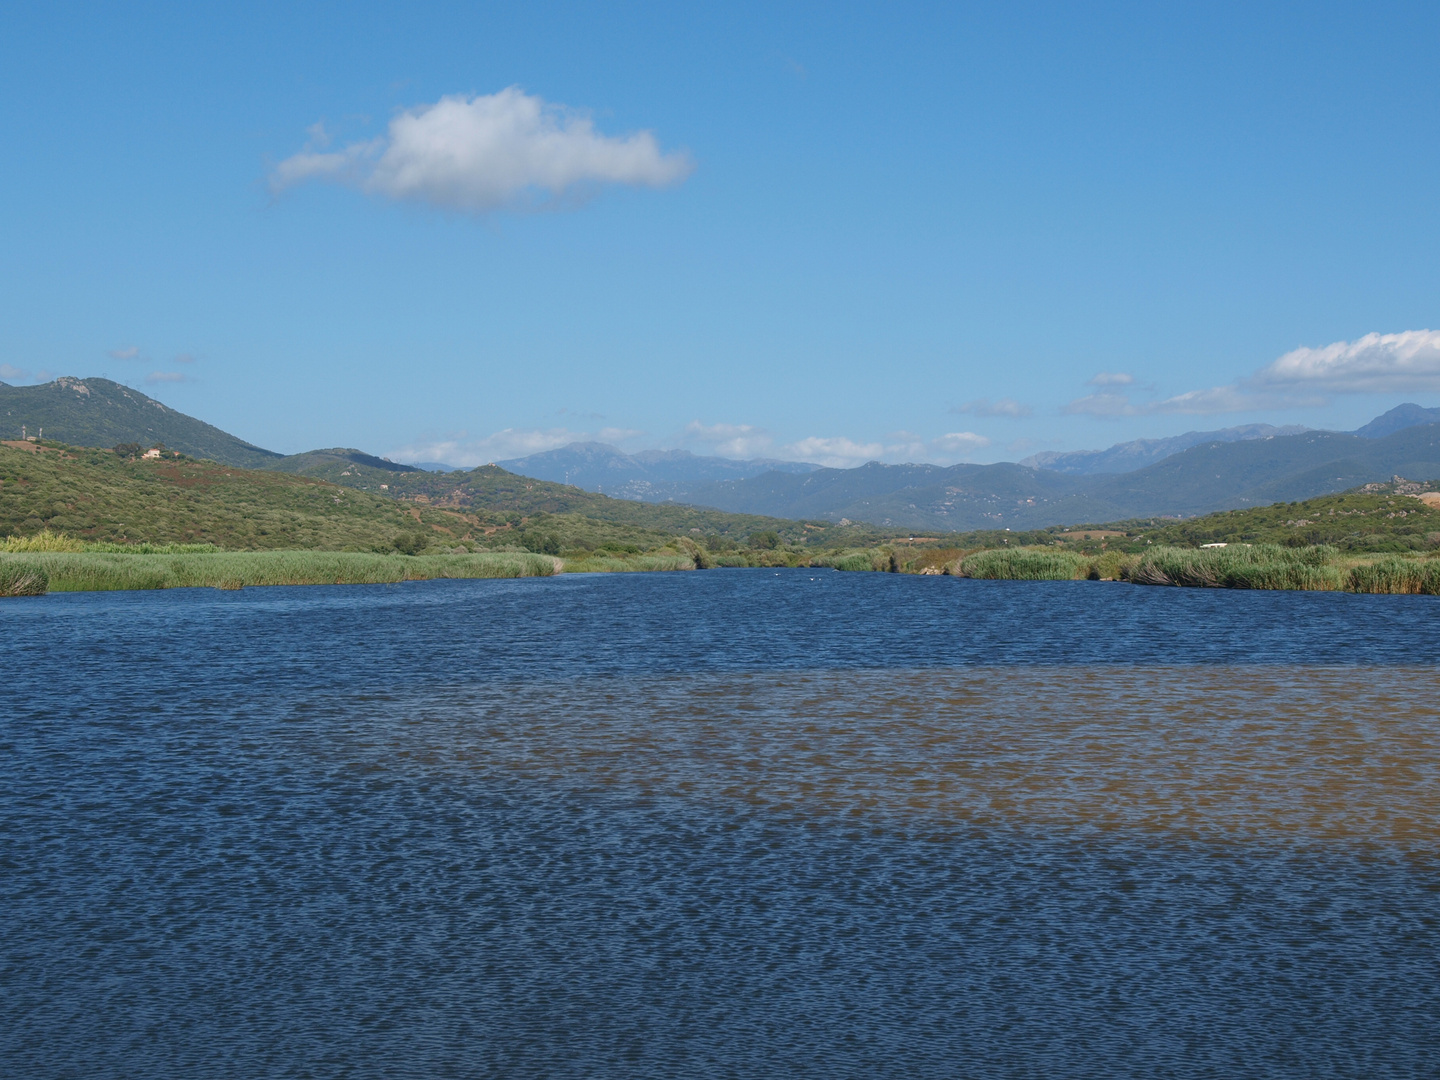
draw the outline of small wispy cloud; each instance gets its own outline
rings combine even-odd
[[[124,361],[140,359],[140,349],[136,346],[128,346],[111,350],[106,354],[112,359]]]
[[[1061,409],[1062,413],[1068,415],[1086,415],[1105,418],[1140,415],[1143,409],[1131,402],[1128,396],[1121,393],[1101,392],[1087,395],[1070,402]]]
[[[985,436],[966,431],[945,434],[929,441],[926,447],[951,455],[968,455],[991,444],[991,440]]]
[[[191,364],[195,362],[200,358],[197,355],[189,353],[179,353],[174,358],[174,362],[181,364]]]
[[[437,102],[405,110],[392,119],[385,135],[330,150],[330,137],[320,125],[311,129],[307,147],[276,165],[269,178],[275,193],[311,179],[337,182],[394,200],[419,202],[447,211],[482,214],[501,209],[530,209],[573,204],[580,195],[607,184],[661,188],[681,181],[693,171],[694,163],[685,152],[663,152],[651,131],[640,131],[621,136],[603,136],[584,112],[544,101],[513,86],[494,94],[445,96]]]
[[[186,374],[179,372],[152,371],[145,378],[146,384],[172,384],[193,381]]]
[[[1087,381],[1086,385],[1098,387],[1119,386],[1128,386],[1135,383],[1135,377],[1129,373],[1115,372],[1099,372],[1091,379]]]
[[[1136,402],[1122,393],[1096,393],[1074,400],[1062,408],[1061,412],[1068,415],[1085,415],[1105,419],[1169,414],[1174,415],[1211,415],[1323,406],[1325,399],[1312,395],[1303,395],[1254,392],[1237,383],[1186,392],[1156,401]]]
[[[952,407],[951,412],[957,414],[972,415],[980,417],[999,417],[1017,419],[1028,417],[1033,413],[1032,407],[1007,397],[992,401],[982,398],[967,402],[959,406]]]
[[[15,379],[25,379],[29,373],[25,370],[6,363],[0,363],[0,379],[8,380]]]

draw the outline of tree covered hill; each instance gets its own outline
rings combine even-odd
[[[1369,552],[1434,550],[1440,545],[1440,481],[1417,483],[1398,478],[1386,483],[1372,483],[1347,492],[1241,510],[1224,511],[1180,522],[1124,523],[1153,544],[1196,546],[1211,543],[1273,543],[1292,547],[1326,543],[1343,551]]]
[[[160,444],[191,457],[249,468],[270,468],[284,456],[253,445],[211,425],[170,408],[144,394],[107,379],[62,377],[50,383],[21,387],[0,383],[0,440],[20,440],[23,433],[36,437],[43,428],[44,437],[75,446],[110,447],[123,443]]]
[[[539,515],[575,515],[616,526],[652,530],[669,535],[723,536],[738,539],[759,531],[773,531],[786,543],[806,543],[824,537],[828,544],[862,544],[897,531],[878,529],[867,524],[841,524],[780,518],[763,514],[740,514],[677,503],[647,503],[599,494],[573,486],[517,475],[493,464],[471,470],[437,473],[402,466],[350,452],[329,451],[296,456],[310,458],[301,468],[302,475],[418,505],[482,513],[491,521],[518,522]]]

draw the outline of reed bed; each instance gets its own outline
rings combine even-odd
[[[1040,581],[1049,580],[1071,580],[1088,576],[1089,560],[1076,553],[1049,550],[1020,548],[988,550],[977,552],[963,559],[960,565],[961,573],[965,576],[978,579]]]
[[[44,552],[22,556],[0,553],[0,582],[13,567],[38,567],[46,576],[49,591],[100,591],[208,586],[225,589],[267,585],[376,584],[443,578],[505,578],[553,575],[562,569],[552,557],[527,553],[483,553],[464,555],[409,556],[335,552],[282,551],[212,552],[181,554],[147,554],[91,552]]]
[[[1440,595],[1440,560],[1391,555],[1378,557],[1345,556],[1329,545],[1294,547],[1269,544],[1235,545],[1222,548],[1204,549],[1161,547],[1137,555],[1112,552],[1094,556],[1032,548],[990,550],[974,553],[961,561],[960,572],[967,577],[1015,580],[1119,579],[1142,585],[1265,590],[1342,591],[1369,593]]]
[[[750,560],[745,555],[727,554],[719,554],[710,556],[710,561],[714,567],[725,568],[747,568],[751,566]]]
[[[7,559],[0,562],[0,597],[11,597],[44,595],[49,589],[49,577],[44,568],[32,560],[19,560]]]
[[[809,561],[810,565],[828,567],[836,570],[854,572],[890,570],[891,557],[888,551],[871,551],[846,552],[812,556]]]
[[[1128,579],[1137,584],[1222,588],[1336,591],[1347,587],[1346,574],[1334,564],[1338,554],[1334,548],[1322,545],[1296,548],[1260,544],[1211,549],[1194,549],[1163,547],[1145,553],[1129,572]]]
[[[1368,563],[1354,566],[1349,572],[1347,584],[1351,591],[1363,593],[1414,594],[1440,595],[1440,564],[1390,556]]]
[[[564,568],[566,573],[673,571],[693,570],[697,568],[694,556],[675,554],[651,554],[620,557],[597,555],[576,559],[565,559]]]
[[[79,552],[125,554],[198,554],[219,552],[220,548],[208,543],[193,544],[171,543],[158,544],[146,543],[124,544],[120,543],[87,541],[72,537],[62,532],[57,533],[46,529],[29,536],[10,536],[0,539],[0,553],[36,553]]]

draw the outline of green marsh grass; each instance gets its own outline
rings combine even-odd
[[[1088,560],[1079,554],[1061,551],[1022,548],[1018,549],[994,549],[977,552],[961,560],[961,573],[965,576],[978,579],[1039,581],[1044,580],[1070,580],[1087,576]]]
[[[588,557],[564,560],[564,570],[568,573],[671,571],[692,570],[696,568],[694,556],[688,555],[664,553],[618,557],[597,553]],[[720,561],[711,555],[711,560]]]
[[[1128,578],[1135,584],[1250,589],[1313,590],[1339,590],[1346,588],[1346,579],[1340,567],[1333,565],[1339,553],[1332,547],[1321,545],[1295,548],[1269,544],[1257,544],[1208,549],[1162,547],[1146,552],[1129,571]]]
[[[891,560],[889,552],[884,550],[871,550],[835,553],[810,557],[810,565],[827,567],[842,571],[856,572],[871,571],[885,571],[890,568]]]
[[[1418,594],[1440,595],[1440,565],[1432,561],[1421,561],[1394,556],[1390,556],[1358,565],[1350,568],[1347,584],[1349,590],[1360,593]]]
[[[197,554],[219,552],[219,548],[212,544],[154,543],[135,543],[95,542],[76,539],[64,533],[46,529],[29,536],[11,535],[0,540],[0,553],[34,553],[79,552],[125,554]]]
[[[11,566],[37,566],[47,575],[49,591],[101,591],[205,586],[223,588],[270,585],[337,584],[376,584],[442,578],[504,578],[554,575],[560,568],[552,557],[527,553],[484,553],[464,555],[409,556],[360,553],[296,551],[260,551],[228,552],[212,550],[204,553],[144,554],[93,552],[44,552],[24,557],[0,553],[0,575]]]
[[[0,597],[11,597],[44,595],[49,589],[49,577],[45,569],[33,560],[5,559],[0,561]]]

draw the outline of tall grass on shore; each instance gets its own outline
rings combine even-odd
[[[37,568],[47,577],[49,591],[97,591],[205,586],[228,589],[265,585],[346,584],[375,584],[442,578],[505,578],[555,575],[561,568],[553,557],[526,553],[484,553],[465,555],[412,556],[310,551],[262,551],[228,552],[210,550],[204,553],[150,554],[51,551],[25,555],[0,554],[0,582],[23,567]]]
[[[139,543],[132,544],[86,541],[73,538],[62,532],[58,533],[46,529],[30,536],[10,536],[0,539],[0,553],[34,553],[79,552],[125,554],[200,554],[220,551],[216,546],[208,543],[196,544],[169,543],[163,544]]]
[[[1048,549],[998,549],[976,552],[961,561],[961,573],[970,578],[1037,581],[1048,580],[1070,580],[1086,576],[1087,559],[1076,553]]]
[[[645,555],[611,556],[598,553],[588,557],[564,560],[565,573],[600,573],[647,571],[679,571],[696,569],[696,561],[692,555],[662,553]]]
[[[1347,585],[1350,590],[1359,593],[1415,594],[1440,595],[1440,564],[1390,556],[1369,563],[1357,565],[1350,570]]]
[[[868,550],[811,556],[809,565],[851,572],[862,571],[889,571],[892,567],[892,558],[888,550]]]
[[[1340,568],[1332,565],[1338,554],[1335,548],[1323,545],[1295,548],[1266,544],[1207,549],[1164,547],[1146,552],[1129,572],[1129,580],[1137,584],[1250,589],[1311,590],[1343,590],[1348,583]]]
[[[1236,544],[1221,548],[1158,547],[1138,555],[1111,552],[1095,556],[1037,548],[998,549],[977,552],[961,560],[959,573],[972,578],[1027,580],[1116,579],[1146,585],[1265,590],[1344,591],[1371,593],[1440,595],[1440,560],[1397,556],[1345,556],[1329,545],[1294,547],[1269,544]]]
[[[0,597],[10,597],[44,595],[48,591],[49,577],[44,568],[32,560],[7,560],[0,560]]]

